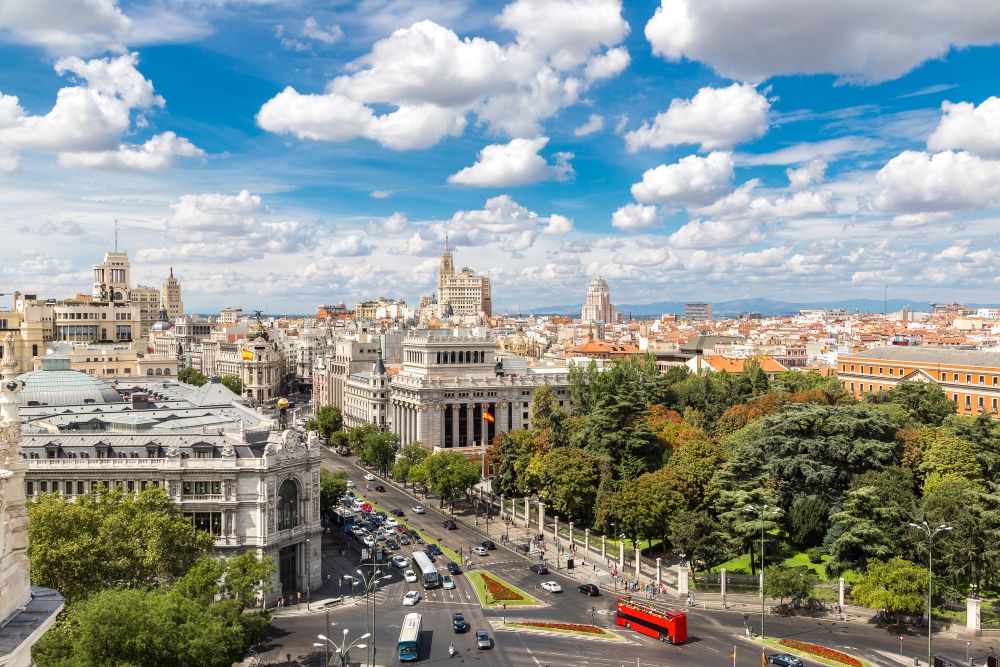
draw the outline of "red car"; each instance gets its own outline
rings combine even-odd
[[[399,523],[396,527],[397,532],[405,534],[409,533],[408,532],[408,528],[404,525]]]

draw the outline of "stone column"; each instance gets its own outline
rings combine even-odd
[[[554,518],[553,531],[553,538],[556,545],[560,544],[559,527],[559,518],[556,514]]]
[[[585,528],[584,535],[584,549],[589,558],[590,536],[590,532],[589,528]]]
[[[496,428],[497,433],[505,433],[511,431],[508,416],[508,409],[509,401],[503,400],[497,404],[497,414],[494,415],[496,419],[497,429]]]
[[[677,588],[678,596],[686,596],[689,594],[688,575],[688,567],[682,563],[677,566],[678,576],[678,581]]]
[[[426,435],[425,422],[427,419],[426,405],[423,410],[414,410],[415,422],[415,441],[424,442]]]
[[[467,446],[473,446],[476,444],[474,434],[474,405],[470,403],[471,404],[466,404],[467,422],[466,429],[466,442]]]
[[[499,516],[502,521],[504,518],[505,495],[501,493],[499,501]]]
[[[981,600],[978,598],[967,598],[967,629],[975,631],[977,636],[981,630]]]
[[[537,509],[538,513],[538,526],[539,534],[544,535],[545,527],[545,507],[543,501],[538,501]]]
[[[602,561],[607,561],[606,540],[606,536],[602,534],[601,539],[601,557]]]
[[[523,514],[524,521],[524,526],[526,530],[530,528],[529,511],[530,500],[528,496],[524,496],[524,516]]]
[[[625,565],[625,551],[624,536],[621,536],[619,544],[619,568],[618,566],[619,573],[623,573]]]
[[[459,406],[453,403],[448,406],[451,414],[452,447],[457,447],[460,445],[459,436]]]
[[[641,549],[636,545],[635,552],[635,576],[638,581],[640,578]]]
[[[845,602],[845,582],[844,578],[840,578],[838,582],[838,600],[839,606],[843,609]]]
[[[568,525],[569,525],[569,548],[571,549],[575,546],[574,539],[574,522],[570,521]]]
[[[662,558],[658,557],[656,559],[656,585],[658,590],[660,585],[662,581]]]
[[[725,567],[720,570],[720,592],[724,607],[725,607],[726,601],[727,577],[727,573]]]

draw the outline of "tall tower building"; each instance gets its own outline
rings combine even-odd
[[[597,277],[588,284],[586,297],[582,312],[581,320],[584,324],[593,323],[613,323],[617,321],[617,314],[614,306],[611,302],[610,291],[608,284],[602,277]]]
[[[464,266],[460,272],[455,272],[453,256],[446,237],[444,250],[441,257],[438,288],[438,307],[440,315],[447,315],[450,306],[451,314],[459,316],[477,316],[481,313],[488,317],[492,315],[491,283],[488,276],[479,275],[472,269]]]
[[[131,286],[130,264],[127,253],[115,251],[106,253],[103,263],[93,265],[93,286],[92,295],[95,300],[120,302],[129,300],[129,293]]]
[[[162,297],[163,305],[166,309],[168,318],[173,323],[184,314],[183,302],[181,295],[181,286],[178,280],[174,277],[172,268],[171,266],[169,277],[163,282],[162,289]]]

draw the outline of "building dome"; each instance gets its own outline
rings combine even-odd
[[[173,326],[168,317],[166,307],[161,307],[158,321],[151,326],[151,331],[166,331],[172,328]]]
[[[23,406],[46,405],[50,406],[119,403],[123,402],[121,395],[102,380],[81,372],[70,370],[70,359],[62,355],[51,354],[42,358],[40,370],[28,372],[18,377],[23,383],[23,388],[19,395],[19,404]]]

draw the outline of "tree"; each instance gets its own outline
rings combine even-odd
[[[399,450],[399,436],[390,432],[375,432],[366,432],[362,440],[360,456],[362,462],[373,466],[383,475],[387,472],[395,460],[396,454]]]
[[[819,545],[828,529],[829,507],[826,502],[815,496],[804,496],[799,498],[793,503],[788,515],[788,522],[789,536],[793,544],[803,549]]]
[[[560,422],[563,415],[552,387],[548,385],[543,385],[534,392],[532,399],[531,426],[541,429],[554,428]]]
[[[972,444],[977,459],[982,469],[983,474],[986,479],[1000,479],[1000,423],[995,416],[984,413],[975,416],[951,415],[942,424],[948,431]]]
[[[958,479],[977,482],[981,479],[982,470],[978,462],[974,448],[970,443],[945,429],[924,427],[918,430],[922,447],[922,456],[919,468],[926,476],[924,485],[925,493],[935,485],[947,479]]]
[[[481,468],[467,459],[462,453],[453,451],[442,451],[429,456],[418,467],[426,470],[426,482],[432,491],[438,495],[441,501],[441,507],[446,501],[454,510],[454,502],[481,480]]]
[[[661,538],[667,539],[671,519],[686,508],[686,500],[682,494],[674,488],[673,481],[663,469],[654,473],[647,473],[624,483],[621,490],[612,497],[610,510],[620,531],[632,540]]]
[[[368,435],[380,433],[379,428],[372,424],[365,424],[347,430],[347,442],[352,454],[360,458],[364,455],[365,439]]]
[[[885,561],[873,561],[868,567],[866,572],[851,590],[852,600],[866,607],[883,610],[890,613],[918,613],[924,608],[928,578],[927,569],[897,556]]]
[[[715,565],[726,560],[727,540],[720,523],[704,509],[693,511],[689,510],[681,512],[670,520],[668,536],[674,552],[684,553],[691,562],[696,580],[699,561],[707,571]]]
[[[938,385],[930,382],[908,381],[902,381],[891,389],[866,395],[865,400],[870,403],[887,403],[900,405],[905,409],[913,420],[919,424],[939,426],[945,418],[955,413],[955,405],[947,396],[942,388]]]
[[[337,406],[331,405],[327,405],[319,408],[314,417],[307,421],[306,426],[308,430],[318,431],[322,437],[329,439],[336,432],[341,431],[343,423],[342,412]]]
[[[791,568],[779,566],[768,568],[765,579],[764,588],[766,597],[778,598],[781,605],[786,597],[794,602],[804,600],[811,597],[813,589],[818,582],[816,575],[808,568]]]
[[[104,491],[95,496],[82,496],[73,501],[55,494],[41,496],[29,505],[29,555],[33,584],[56,589],[72,603],[102,590],[114,587],[137,588],[168,584],[180,578],[198,558],[212,548],[215,539],[209,534],[197,531],[189,518],[184,517],[162,489],[150,488],[138,495]]]
[[[732,543],[741,554],[749,551],[751,574],[755,574],[758,564],[753,557],[756,552],[758,562],[760,556],[759,549],[761,530],[769,534],[781,528],[773,516],[765,516],[762,521],[761,515],[746,510],[751,505],[760,508],[766,505],[773,509],[776,505],[776,499],[772,490],[758,486],[752,488],[720,491],[715,505],[719,513],[719,519]],[[768,542],[770,550],[775,548],[775,539]]]
[[[236,375],[230,374],[222,375],[220,382],[234,393],[238,395],[242,395],[244,388],[244,382]]]
[[[201,386],[207,383],[208,381],[207,377],[195,369],[190,367],[188,367],[179,371],[178,376],[179,381],[196,386]]]
[[[402,447],[399,451],[392,467],[392,475],[394,479],[401,482],[405,485],[408,481],[412,483],[411,472],[425,460],[430,454],[429,450],[425,449],[420,443],[414,442]]]
[[[593,460],[584,450],[570,447],[564,447],[551,450],[541,458],[541,494],[552,513],[577,522],[589,522],[594,506],[598,479],[596,466]]]
[[[321,510],[324,515],[332,511],[337,507],[341,498],[346,494],[347,488],[347,477],[346,472],[342,470],[332,471],[325,468],[321,468],[320,473],[320,496]]]

